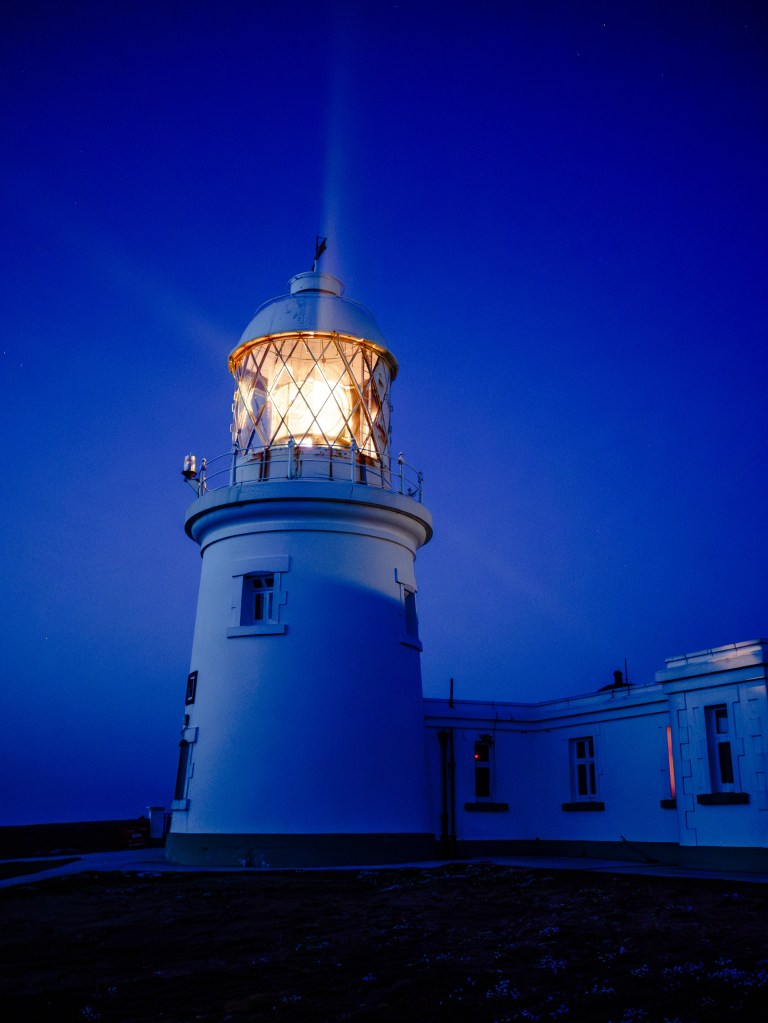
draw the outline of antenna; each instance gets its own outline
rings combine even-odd
[[[315,255],[312,268],[312,272],[316,272],[318,262],[321,256],[327,248],[327,237],[316,236],[315,247]]]

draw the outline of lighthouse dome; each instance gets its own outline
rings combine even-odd
[[[328,273],[319,271],[308,271],[294,276],[289,282],[290,293],[269,300],[260,307],[242,334],[238,347],[256,339],[276,334],[309,331],[333,332],[368,341],[387,351],[387,343],[369,310],[360,303],[342,297],[343,285],[339,279]]]

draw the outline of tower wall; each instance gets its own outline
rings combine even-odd
[[[176,801],[167,855],[178,862],[287,865],[380,862],[425,858],[435,852],[427,802],[419,641],[405,593],[415,591],[414,553],[431,535],[431,516],[418,502],[398,494],[354,484],[293,480],[228,487],[198,499],[188,511],[186,529],[202,548],[202,571],[191,666],[198,679],[184,734],[189,754],[183,797]],[[273,572],[275,579],[273,622],[265,625],[243,625],[243,579],[254,572]]]

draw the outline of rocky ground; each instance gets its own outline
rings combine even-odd
[[[478,1021],[588,1020],[597,1023],[713,1023],[732,1018],[747,1023],[768,1018],[768,889],[761,884],[693,879],[671,879],[456,863],[431,869],[193,874],[79,874],[33,881],[0,891],[0,1003],[5,1020],[210,1023],[257,1021]]]

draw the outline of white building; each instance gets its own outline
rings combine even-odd
[[[759,869],[768,869],[768,804],[765,739],[768,729],[766,693],[768,642],[759,639],[669,659],[653,685],[626,685],[622,681],[591,694],[533,704],[425,700],[425,717],[434,831],[444,852],[463,855],[540,853]]]
[[[185,474],[199,495],[187,511],[186,532],[201,547],[202,571],[168,855],[178,862],[289,865],[382,863],[457,855],[541,853],[768,868],[768,808],[765,747],[767,641],[739,643],[669,660],[652,685],[626,685],[621,678],[597,693],[534,704],[423,700],[414,565],[416,550],[431,538],[431,516],[421,503],[421,477],[390,453],[390,386],[398,367],[368,310],[342,297],[342,283],[317,269],[292,278],[289,293],[262,305],[229,358],[236,383],[232,452],[217,466],[186,459]]]

